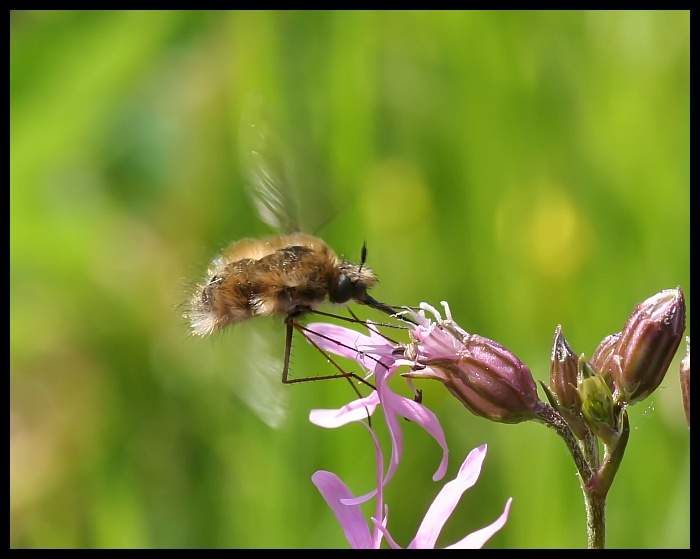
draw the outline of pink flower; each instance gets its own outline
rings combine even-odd
[[[401,366],[406,364],[411,370],[402,374],[404,378],[439,380],[471,413],[497,422],[516,423],[536,418],[546,406],[538,397],[536,384],[528,367],[510,350],[498,343],[482,336],[464,331],[451,317],[449,306],[443,301],[446,316],[444,320],[436,309],[425,303],[420,304],[421,312],[403,311],[412,320],[409,329],[411,344],[392,344],[371,328],[369,336],[335,325],[320,323],[310,325],[307,334],[322,349],[353,359],[375,375],[379,399],[386,410],[407,417],[404,413],[406,405],[392,393],[382,393],[382,389],[387,390],[385,381]],[[434,320],[425,315],[426,311],[434,316]],[[392,410],[390,404],[396,405]]]
[[[448,450],[443,430],[436,415],[422,404],[393,392],[387,382],[400,366],[406,363],[402,355],[395,355],[396,347],[371,328],[369,336],[335,325],[324,323],[316,323],[308,326],[306,333],[318,346],[327,351],[356,360],[361,365],[373,373],[376,390],[367,397],[355,400],[339,409],[319,409],[310,411],[310,421],[317,425],[328,428],[335,428],[356,421],[360,421],[373,413],[378,405],[382,406],[392,444],[392,454],[384,485],[392,478],[403,452],[403,436],[400,417],[405,418],[424,428],[438,443],[444,452],[438,468],[433,477],[435,481],[443,478],[447,468]],[[376,492],[365,495],[366,499],[371,498]]]
[[[434,321],[421,314],[413,313],[409,316],[417,323],[410,332],[414,342],[405,352],[415,360],[403,363],[411,365],[413,370],[402,375],[409,378],[438,380],[473,414],[496,422],[517,423],[536,418],[545,406],[538,397],[536,384],[529,369],[519,358],[503,345],[477,334],[469,334],[452,319],[448,303],[442,302],[446,315],[444,320],[436,309],[423,302],[419,307],[433,315]]]
[[[355,400],[339,409],[311,411],[310,420],[317,425],[328,428],[335,428],[357,420],[369,430],[374,442],[377,465],[377,489],[357,498],[337,475],[331,472],[319,471],[312,476],[312,480],[336,515],[352,548],[379,548],[384,537],[392,548],[400,547],[392,538],[387,528],[388,509],[383,502],[383,489],[394,475],[403,451],[403,434],[399,417],[406,418],[424,428],[438,443],[442,449],[442,460],[432,479],[436,482],[444,477],[447,467],[448,450],[442,428],[436,416],[421,403],[393,392],[387,383],[400,367],[407,366],[425,372],[428,368],[420,359],[438,356],[443,359],[462,348],[461,331],[451,331],[443,336],[445,323],[439,321],[437,325],[423,315],[408,311],[414,322],[411,326],[412,345],[395,345],[379,334],[370,323],[368,336],[337,325],[318,323],[309,325],[305,332],[312,342],[324,350],[354,360],[366,370],[368,376],[373,374],[376,390],[366,397]],[[471,452],[462,465],[456,478],[444,486],[428,510],[409,548],[433,548],[443,526],[452,513],[463,493],[477,482],[486,451],[486,444]],[[381,448],[373,429],[363,420],[373,413],[380,404],[383,408],[392,446],[391,460],[385,474]],[[489,526],[465,537],[450,547],[469,548],[480,547],[506,523],[511,502],[509,498],[501,516]],[[376,496],[376,510],[369,522],[363,517],[360,504]]]
[[[363,549],[379,549],[384,536],[391,548],[399,548],[387,529],[389,509],[383,502],[383,459],[379,443],[371,428],[367,426],[373,438],[377,460],[377,501],[374,514],[368,523],[363,517],[359,503],[350,490],[337,475],[326,471],[318,471],[312,476],[312,480],[338,519],[352,548]],[[409,543],[408,548],[434,548],[443,526],[454,510],[464,492],[475,484],[479,476],[486,453],[487,445],[482,445],[470,452],[460,468],[455,479],[445,484],[427,511],[413,540]],[[512,499],[510,497],[501,516],[489,526],[472,533],[448,547],[453,548],[481,548],[491,536],[501,529],[507,520]]]

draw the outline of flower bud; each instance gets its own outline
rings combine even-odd
[[[556,402],[551,402],[567,422],[577,436],[583,438],[586,432],[585,423],[581,415],[581,399],[577,388],[578,380],[578,369],[579,359],[567,342],[561,330],[560,324],[555,331],[551,358],[549,387],[556,397]]]
[[[637,305],[620,334],[620,338],[615,345],[613,360],[618,360],[610,369],[613,380],[624,402],[630,405],[647,398],[661,383],[680,343],[685,326],[685,301],[682,289],[678,288],[668,290],[664,290]]]
[[[550,375],[550,387],[557,397],[560,406],[576,412],[580,411],[580,402],[577,391],[578,357],[569,346],[561,330],[561,325],[558,325],[555,333],[551,358]]]
[[[431,355],[429,351],[418,355],[417,361],[425,369],[412,371],[403,375],[412,378],[429,378],[440,380],[455,397],[474,414],[497,422],[516,423],[534,418],[545,406],[538,398],[536,385],[529,368],[505,347],[487,338],[474,334],[464,336],[460,339],[443,329],[435,329],[434,334],[438,336],[450,335],[458,342],[459,350],[451,355]],[[426,343],[423,347],[431,345]]]
[[[616,362],[613,358],[617,343],[620,337],[620,332],[607,336],[600,342],[589,361],[591,365],[606,381],[611,390],[614,388],[611,371]]]
[[[617,438],[619,434],[618,422],[616,416],[613,395],[603,376],[596,373],[588,362],[582,359],[579,363],[579,391],[581,399],[581,410],[584,417],[591,430],[607,444],[612,444]]]
[[[682,399],[688,425],[690,429],[690,339],[689,335],[686,339],[687,346],[686,355],[681,361],[680,366],[680,381],[682,393]]]

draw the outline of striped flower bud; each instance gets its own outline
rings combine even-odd
[[[403,375],[410,378],[428,378],[438,380],[468,409],[477,416],[504,423],[518,423],[535,417],[546,406],[538,397],[536,384],[528,367],[509,350],[497,342],[475,334],[468,334],[450,319],[443,321],[435,309],[430,308],[438,320],[437,324],[426,320],[412,332],[415,342],[412,352],[415,357],[414,370]]]
[[[659,387],[678,348],[685,328],[685,299],[681,288],[664,290],[637,305],[620,334],[613,352],[610,373],[623,401],[630,405],[645,399]]]

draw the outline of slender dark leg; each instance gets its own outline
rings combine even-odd
[[[306,329],[295,321],[292,317],[286,320],[287,327],[285,352],[282,378],[282,382],[286,384],[290,384],[313,381],[327,380],[346,377],[359,397],[363,397],[351,379],[353,378],[374,390],[376,389],[371,383],[354,373],[346,371],[325,351],[318,346],[306,333]],[[339,374],[292,379],[288,378],[293,334],[294,329],[298,330],[339,372]]]
[[[310,310],[308,314],[313,314],[337,319],[355,324],[360,324],[371,329],[389,342],[395,345],[400,343],[385,335],[376,328],[380,326],[390,328],[401,330],[407,330],[407,327],[402,325],[396,324],[376,322],[367,323],[367,322],[361,319],[348,307],[347,309],[352,318],[317,310]]]
[[[368,386],[373,390],[377,390],[374,386],[363,378],[354,373],[347,372],[309,337],[306,332],[305,328],[296,322],[293,317],[288,317],[286,321],[287,326],[286,341],[282,382],[286,384],[291,384],[311,381],[324,380],[343,378],[347,379],[351,387],[359,398],[363,397],[358,388],[352,380],[353,378],[362,383]],[[288,378],[292,342],[294,329],[296,329],[340,372],[340,374],[315,377],[308,377],[296,379],[292,379]],[[371,426],[371,415],[368,408],[366,408],[368,424]]]

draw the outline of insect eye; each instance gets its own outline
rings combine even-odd
[[[354,285],[350,277],[341,273],[333,290],[332,296],[333,302],[340,303],[347,302],[352,297],[354,290]]]

